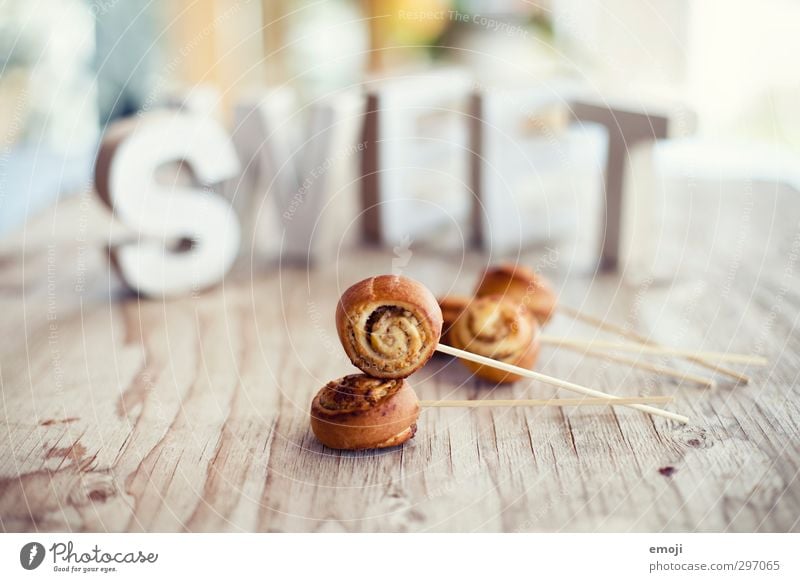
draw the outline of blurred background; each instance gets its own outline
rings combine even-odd
[[[419,75],[459,75],[444,85],[491,96],[483,105],[497,139],[484,133],[489,178],[484,171],[484,202],[512,193],[511,226],[503,223],[503,209],[492,209],[488,225],[498,237],[501,230],[519,231],[507,248],[499,237],[494,246],[501,254],[522,244],[544,244],[558,236],[574,242],[588,258],[597,235],[578,212],[600,213],[607,137],[602,127],[569,119],[569,104],[576,95],[662,107],[678,120],[669,140],[659,142],[653,156],[654,169],[642,205],[657,209],[725,188],[800,188],[800,82],[796,60],[800,50],[800,3],[790,0],[726,0],[641,2],[637,0],[178,0],[158,3],[127,0],[0,0],[0,236],[19,229],[31,216],[58,200],[89,189],[97,146],[105,127],[114,120],[178,103],[216,117],[236,135],[235,106],[245,95],[291,87],[296,112],[341,92],[366,93],[378,79],[397,109],[381,127],[398,136],[445,140],[450,144],[469,141],[468,119],[449,123],[424,118],[412,136],[401,104],[409,99],[425,100],[433,85]],[[437,199],[447,189],[467,188],[469,163],[452,164],[458,153],[398,147],[386,142],[381,168],[418,168],[420,159],[448,158],[432,170],[449,177],[428,193],[404,182],[412,172],[385,172],[381,196],[415,198],[414,188],[445,216],[439,225],[455,224],[454,246],[463,245],[470,212],[461,194]],[[362,171],[358,156],[335,155],[340,171],[326,183],[342,212],[357,213],[362,202],[353,177]],[[388,244],[411,244],[424,238],[417,224],[404,228],[402,201],[395,210],[401,227],[378,226]],[[469,103],[457,103],[457,92],[446,107],[468,112]],[[689,226],[675,223],[670,237]],[[340,229],[330,236],[340,240],[346,234]],[[420,213],[408,208],[411,223]],[[389,79],[411,82],[386,86]]]

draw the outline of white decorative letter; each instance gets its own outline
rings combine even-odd
[[[174,296],[206,288],[218,283],[231,267],[238,253],[240,242],[239,222],[227,202],[208,190],[176,181],[161,183],[156,178],[157,169],[170,163],[183,162],[191,169],[196,182],[207,185],[220,182],[237,174],[239,165],[235,150],[225,130],[215,121],[207,117],[184,113],[151,113],[138,120],[126,120],[113,125],[105,134],[98,157],[95,175],[97,191],[119,220],[136,233],[136,240],[112,249],[112,259],[122,277],[133,289],[146,296]],[[188,242],[187,248],[177,248],[176,241]]]

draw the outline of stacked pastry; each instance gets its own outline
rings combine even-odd
[[[474,298],[459,296],[447,296],[439,300],[444,319],[444,330],[443,341],[457,348],[528,369],[533,368],[539,353],[540,345],[539,338],[540,326],[549,320],[556,308],[556,295],[549,283],[527,268],[509,264],[501,264],[486,271],[476,287]],[[477,375],[493,382],[515,382],[520,377],[468,361],[461,361]]]
[[[528,269],[502,265],[487,271],[479,283],[474,298],[448,297],[439,302],[423,284],[402,276],[384,275],[364,280],[347,289],[336,307],[336,326],[340,340],[349,359],[362,373],[343,377],[326,384],[314,398],[311,408],[312,431],[323,444],[335,449],[363,449],[396,446],[414,437],[420,409],[419,401],[407,378],[425,364],[436,350],[444,324],[446,332],[445,342],[460,349],[528,369],[533,368],[539,352],[539,324],[550,317],[555,308],[555,295],[549,285]],[[494,382],[512,382],[520,379],[517,375],[468,361],[462,360],[476,375]]]
[[[380,448],[402,444],[414,436],[420,408],[418,398],[406,379],[425,364],[433,354],[439,341],[443,323],[442,312],[435,298],[424,285],[405,277],[390,274],[366,279],[350,287],[342,296],[337,306],[336,321],[337,332],[348,357],[363,373],[346,376],[328,383],[314,398],[311,408],[311,427],[318,439],[327,446],[338,449],[357,449]]]
[[[340,340],[351,362],[363,372],[329,382],[318,392],[311,405],[311,425],[314,433],[323,444],[335,449],[358,449],[381,448],[403,444],[414,436],[421,403],[406,379],[425,364],[437,349],[459,357],[475,374],[495,382],[510,382],[519,379],[518,374],[599,399],[601,404],[608,405],[610,401],[685,423],[689,418],[638,402],[623,402],[613,395],[531,371],[539,352],[540,341],[539,326],[550,318],[556,308],[556,296],[549,284],[528,269],[503,265],[488,270],[480,281],[474,298],[448,297],[438,302],[422,284],[401,276],[385,275],[364,280],[350,287],[339,300],[336,313],[336,326]],[[446,340],[455,350],[438,344],[446,322]]]

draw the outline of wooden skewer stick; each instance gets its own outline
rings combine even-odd
[[[672,396],[656,396],[654,397],[623,397],[615,399],[603,398],[572,398],[547,400],[543,399],[526,400],[522,399],[502,400],[454,400],[420,401],[420,406],[433,408],[448,407],[466,407],[470,408],[487,407],[560,407],[583,406],[610,406],[636,404],[665,404],[674,400]]]
[[[637,332],[583,313],[577,310],[567,306],[559,305],[558,309],[574,319],[578,320],[598,328],[633,340],[643,344],[654,346],[661,345]],[[695,356],[689,356],[687,359],[708,369],[733,378],[740,382],[746,384],[750,382],[750,377],[736,370],[731,369],[711,361]]]
[[[437,344],[437,351],[453,356],[528,378],[593,397],[612,399],[620,399],[622,398],[596,390],[526,369],[445,345]],[[684,424],[688,424],[688,417],[663,410],[659,408],[643,404],[629,404],[625,406],[655,415],[668,418]]]
[[[742,354],[735,354],[724,352],[696,351],[686,349],[665,347],[600,340],[575,339],[546,336],[542,335],[539,340],[545,344],[566,347],[582,348],[588,346],[595,348],[652,354],[683,356],[693,356],[737,363],[764,366],[768,363],[765,357]]]
[[[628,365],[632,367],[640,368],[684,381],[689,381],[712,388],[716,386],[716,382],[710,378],[681,371],[637,359],[587,347],[583,348],[568,346],[563,346],[579,353]]]

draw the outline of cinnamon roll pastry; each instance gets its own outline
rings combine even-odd
[[[441,341],[446,344],[450,344],[448,332],[452,326],[469,304],[471,299],[465,296],[451,295],[442,297],[437,300],[442,312],[443,322]]]
[[[442,312],[433,295],[421,284],[406,277],[394,275],[383,275],[363,280],[347,289],[338,303],[336,313],[336,325],[339,337],[349,358],[355,366],[368,375],[379,378],[405,378],[423,366],[433,354],[440,338],[442,326]]]
[[[473,300],[449,332],[449,338],[453,347],[531,370],[539,354],[539,327],[535,318],[525,306],[499,296],[489,296]],[[500,383],[514,382],[522,378],[517,375],[461,359],[463,363],[478,376],[487,380]]]
[[[420,409],[417,395],[405,379],[379,379],[360,374],[353,374],[330,382],[317,393],[311,405],[311,429],[321,442],[332,449],[348,449],[352,450],[389,447],[403,444],[414,436]]]
[[[491,267],[485,272],[476,289],[475,294],[478,298],[490,295],[499,295],[522,304],[532,313],[541,324],[546,323],[552,316],[556,309],[557,303],[557,296],[548,280],[526,267],[509,263],[503,263],[497,266]]]

